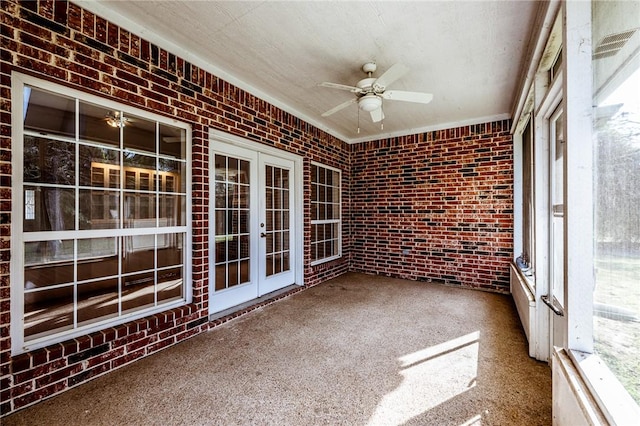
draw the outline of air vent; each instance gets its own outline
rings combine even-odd
[[[603,38],[596,48],[592,59],[601,59],[615,55],[628,41],[638,30],[638,28],[635,29],[611,35],[609,35]]]

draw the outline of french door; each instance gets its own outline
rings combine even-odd
[[[210,254],[210,314],[219,312],[295,283],[296,277],[296,264],[294,250],[296,246],[294,169],[296,163],[288,158],[216,141],[212,146],[210,176]]]

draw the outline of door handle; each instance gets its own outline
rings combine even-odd
[[[549,295],[545,295],[541,296],[541,300],[557,315],[560,316],[564,316],[564,312],[562,308],[557,306],[556,305],[550,298]]]
[[[267,234],[265,232],[261,232],[260,237],[262,238],[266,238]]]

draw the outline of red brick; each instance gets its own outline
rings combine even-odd
[[[197,219],[193,223],[195,250],[193,252],[193,304],[76,339],[70,348],[68,343],[46,347],[45,350],[12,358],[5,346],[0,349],[0,367],[3,374],[24,373],[25,382],[10,392],[16,409],[209,329],[208,323],[199,324],[195,318],[206,318],[208,305],[208,127],[246,136],[304,157],[304,192],[307,200],[310,195],[310,161],[316,161],[344,170],[343,193],[346,197],[352,193],[348,177],[351,162],[363,161],[372,169],[359,172],[363,180],[375,182],[373,195],[378,199],[368,204],[360,187],[353,191],[353,206],[384,207],[386,201],[397,201],[393,196],[398,189],[403,197],[416,205],[409,208],[428,210],[443,209],[431,219],[420,213],[375,215],[371,218],[355,215],[352,226],[345,197],[344,230],[353,229],[359,237],[370,231],[361,232],[370,223],[388,240],[384,245],[377,240],[353,249],[352,239],[346,231],[343,238],[343,259],[309,268],[310,245],[304,244],[305,265],[304,275],[308,287],[346,272],[353,253],[364,259],[356,267],[376,266],[381,273],[396,273],[417,280],[455,273],[455,266],[460,264],[460,279],[469,279],[468,285],[496,289],[501,287],[490,280],[504,280],[503,266],[507,258],[498,255],[498,250],[508,250],[506,242],[510,236],[510,200],[491,200],[494,211],[506,217],[493,217],[484,206],[485,200],[477,200],[481,190],[493,195],[511,193],[511,187],[493,191],[494,183],[510,180],[512,153],[509,152],[510,139],[507,122],[485,124],[351,146],[178,57],[173,57],[190,82],[203,88],[202,93],[182,92],[174,70],[169,70],[170,54],[71,3],[57,2],[52,17],[59,23],[67,23],[72,38],[76,38],[79,31],[100,42],[140,58],[144,63],[126,63],[112,56],[108,49],[86,39],[69,39],[24,21],[17,15],[17,8],[8,7],[2,20],[16,36],[20,33],[29,34],[31,44],[9,39],[3,49],[3,66],[15,60],[16,69],[89,92],[103,92],[125,106],[139,107],[176,119],[176,116],[193,126],[193,211]],[[403,166],[419,167],[449,155],[455,162],[452,166],[440,166],[430,172],[415,172],[416,179],[437,177],[442,182],[398,185],[394,189],[378,181],[375,161],[366,157],[382,148],[399,149],[400,161],[382,168],[387,177],[392,173],[401,176],[391,181],[402,181]],[[458,244],[454,229],[461,221],[491,224],[497,231],[484,236],[485,231],[462,233],[464,243],[484,238],[489,255],[461,255],[464,244]],[[483,144],[491,149],[483,155],[482,171],[471,181],[458,172],[463,166],[477,158],[473,146]],[[11,162],[10,113],[1,114],[0,161]],[[0,84],[4,87],[3,97],[10,98],[11,77],[2,70]],[[410,267],[398,268],[403,245],[416,247],[406,258]],[[310,206],[305,204],[305,241],[310,239]],[[152,55],[164,73],[149,72],[145,67]],[[8,284],[9,262],[0,262],[0,279]],[[106,345],[107,352],[83,359],[84,354],[100,345]],[[0,188],[0,198],[10,201],[6,211],[10,211],[11,192],[9,185]],[[66,355],[82,350],[73,366],[64,365]],[[446,261],[433,254],[443,247],[451,247],[454,253],[446,253]],[[47,354],[47,363],[31,367],[32,359]],[[251,310],[253,307],[216,322],[217,325]],[[52,65],[50,56],[70,59]],[[10,226],[0,227],[3,237],[10,234]],[[423,197],[427,188],[441,194]],[[465,184],[474,183],[476,191],[466,191]],[[437,221],[438,225],[426,225],[422,218]],[[0,317],[8,323],[9,312],[0,312]],[[485,267],[482,273],[475,272],[476,265]],[[197,325],[186,331],[188,321]],[[443,197],[455,196],[457,200],[443,200]],[[424,227],[431,227],[428,239]],[[9,371],[9,365],[19,369],[13,372]],[[1,107],[9,111],[10,103]],[[10,298],[8,291],[0,294]]]

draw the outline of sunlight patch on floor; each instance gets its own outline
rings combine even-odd
[[[479,343],[479,332],[475,332],[398,358],[402,382],[397,388],[383,397],[369,420],[368,425],[400,425],[421,414],[476,386]],[[481,424],[473,422],[468,424],[476,425]]]

